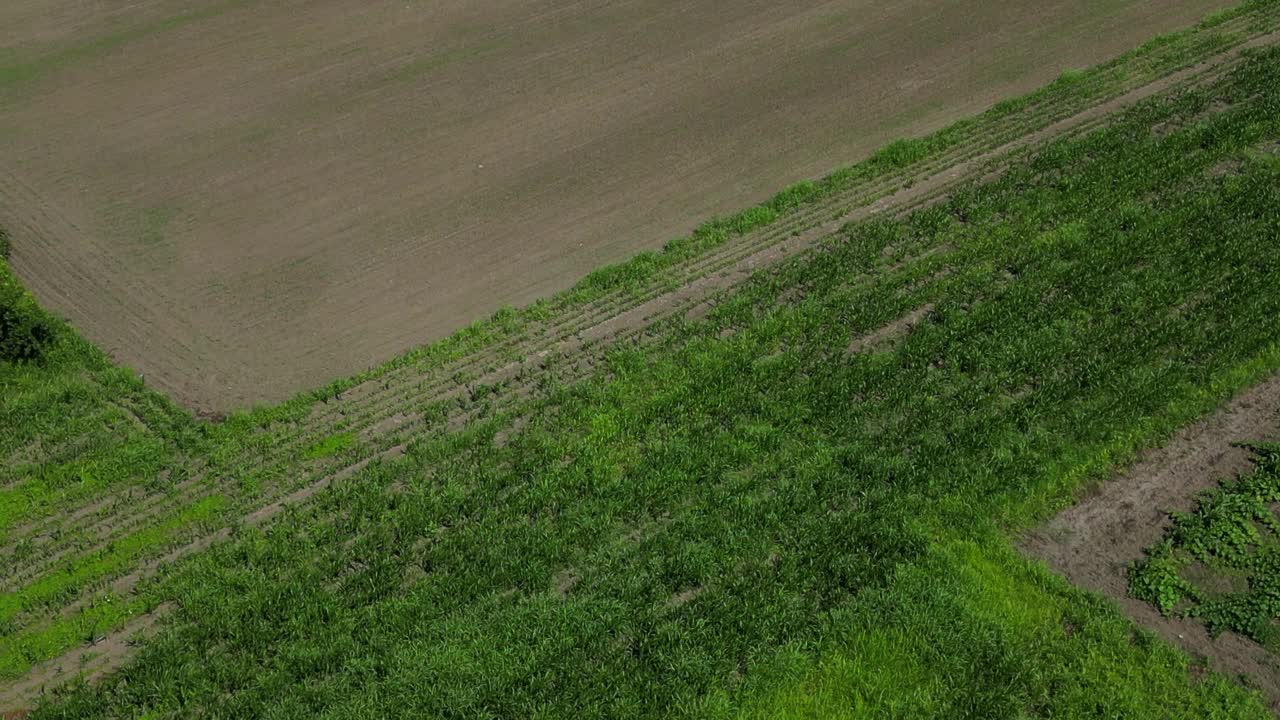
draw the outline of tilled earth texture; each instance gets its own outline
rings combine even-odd
[[[376,364],[511,305],[563,289],[591,268],[659,247],[703,217],[738,209],[783,185],[848,164],[895,137],[918,135],[1078,68],[1096,63],[1229,4],[1226,0],[1065,0],[991,3],[982,0],[690,2],[543,0],[440,1],[238,0],[8,0],[0,5],[0,223],[14,236],[12,266],[44,305],[63,315],[113,359],[142,373],[148,383],[195,409],[215,411],[277,400]]]

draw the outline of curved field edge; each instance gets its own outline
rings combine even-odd
[[[249,528],[137,591],[145,601],[176,601],[176,618],[104,689],[78,689],[41,711],[51,717],[201,707],[228,714],[363,716],[372,712],[611,716],[707,711],[706,700],[775,661],[780,643],[831,649],[829,671],[839,680],[841,629],[855,653],[882,654],[905,672],[938,666],[947,682],[881,696],[869,674],[866,702],[940,716],[1105,713],[1239,717],[1263,712],[1257,702],[1216,676],[1191,684],[1178,654],[1130,632],[1105,605],[1073,611],[1072,591],[1010,557],[1005,534],[1069,500],[1070,492],[1277,367],[1276,294],[1277,167],[1254,151],[1276,142],[1278,51],[1252,53],[1228,79],[1145,104],[1086,136],[1052,144],[988,183],[963,189],[935,208],[847,227],[818,250],[754,277],[699,321],[671,324],[653,346],[619,348],[588,378],[536,402],[520,431],[499,445],[494,437],[510,418],[495,417],[449,436],[419,438],[402,459],[367,465],[263,530]],[[749,696],[730,690],[731,705],[753,713]],[[902,269],[869,273],[887,257],[903,259]],[[870,350],[848,350],[868,335],[880,338]],[[821,712],[841,712],[842,695]]]

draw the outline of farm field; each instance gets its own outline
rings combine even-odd
[[[920,135],[1054,79],[1061,71],[1090,66],[1229,4],[1228,0],[1057,0],[1047,2],[844,1],[692,3],[497,0],[483,3],[208,0],[105,1],[7,0],[0,8],[0,225],[26,238],[13,249],[12,268],[43,304],[64,316],[111,358],[142,373],[151,385],[195,410],[222,411],[276,401],[380,363],[507,305],[522,305],[566,286],[595,267],[659,247],[695,220],[738,209],[793,181],[822,175],[899,137]]]
[[[1223,613],[1217,573],[1265,577],[1270,544],[1245,558],[1203,555],[1208,572],[1173,581],[1160,568],[1164,505],[1147,507],[1119,593],[1081,581],[1032,539],[1098,497],[1123,521],[1123,491],[1148,492],[1172,457],[1186,497],[1238,473],[1244,479],[1184,508],[1204,518],[1264,518],[1275,489],[1274,446],[1230,455],[1230,442],[1270,442],[1280,415],[1280,1],[1255,0],[925,136],[891,143],[860,163],[785,189],[760,205],[710,222],[658,251],[595,271],[566,291],[486,320],[357,375],[215,421],[198,418],[15,291],[7,263],[0,261],[0,328],[15,317],[52,334],[37,361],[0,364],[0,711],[33,709],[30,717],[711,717],[1039,717],[1268,718],[1280,704],[1265,583],[1237,598],[1250,614]],[[1220,637],[1181,638],[1153,587],[1183,592],[1171,610],[1202,607]],[[1197,553],[1175,521],[1168,554]],[[32,233],[20,223],[5,244],[19,258]]]

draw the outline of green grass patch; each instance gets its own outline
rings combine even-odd
[[[997,539],[981,544],[963,542],[936,548],[924,564],[901,570],[892,588],[867,595],[855,607],[833,615],[816,654],[785,651],[763,663],[741,691],[741,703],[721,694],[707,699],[699,715],[709,718],[765,719],[1019,717],[1087,717],[1234,718],[1268,718],[1269,714],[1224,677],[1209,675],[1198,688],[1187,681],[1191,668],[1187,657],[1145,633],[1137,633],[1105,603],[1032,566]]]
[[[6,626],[21,612],[45,605],[59,605],[77,596],[85,585],[117,574],[133,565],[135,561],[148,552],[169,543],[183,531],[210,522],[227,505],[227,499],[222,496],[210,496],[188,506],[172,516],[152,526],[123,537],[96,553],[79,557],[43,575],[36,581],[17,591],[0,595],[0,626]]]
[[[4,259],[0,259],[0,363],[35,362],[41,360],[57,336],[59,329],[56,322],[42,310],[28,292],[20,286]],[[0,250],[7,254],[8,244],[7,238],[0,238]]]
[[[305,449],[302,454],[303,459],[312,460],[332,457],[345,451],[354,445],[356,438],[352,433],[338,433],[325,438]]]

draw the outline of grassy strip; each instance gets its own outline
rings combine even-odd
[[[105,597],[68,619],[60,620],[31,632],[27,632],[0,647],[0,677],[9,678],[19,677],[29,669],[33,663],[45,658],[55,657],[67,649],[92,643],[101,637],[107,629],[120,627],[132,619],[153,609],[145,600]]]
[[[1063,716],[1098,714],[1105,700],[1138,716],[1163,717],[1177,704],[1206,716],[1262,716],[1255,698],[1219,678],[1192,685],[1180,656],[1129,627],[1103,604],[1073,610],[1079,596],[1012,558],[1003,534],[1166,432],[1277,362],[1280,268],[1280,171],[1248,153],[1280,138],[1280,50],[1255,53],[1234,74],[1210,87],[1148,102],[1088,136],[1052,144],[1003,176],[904,219],[853,224],[820,250],[758,275],[698,322],[671,321],[653,344],[617,348],[593,377],[535,403],[506,443],[493,442],[511,418],[483,416],[459,434],[419,437],[400,461],[370,465],[262,531],[247,530],[140,589],[140,598],[177,607],[175,621],[111,682],[51,699],[35,717],[106,717],[147,712],[249,717],[692,717],[708,707],[767,715],[772,697],[744,691],[784,649],[830,648],[831,687],[865,682],[867,705],[945,715],[1010,716],[1032,709]],[[838,661],[841,633],[903,669],[899,683]],[[843,694],[829,693],[814,715],[837,714]],[[922,674],[939,667],[941,683]]]
[[[22,522],[47,516],[58,508],[72,506],[120,485],[144,483],[164,477],[173,482],[182,479],[181,460],[206,443],[205,433],[191,416],[160,395],[146,389],[136,374],[111,364],[110,360],[63,322],[40,311],[48,336],[39,358],[18,362],[0,362],[0,529],[0,536]],[[0,259],[0,285],[17,283],[6,263]]]
[[[18,614],[43,605],[63,602],[68,598],[76,597],[84,586],[132,566],[135,560],[152,549],[170,543],[181,531],[208,523],[226,505],[226,498],[219,496],[209,496],[157,524],[120,539],[105,550],[90,556],[78,557],[16,592],[0,594],[0,627],[8,627]],[[15,644],[22,645],[22,637],[20,633],[15,639]]]
[[[21,287],[10,271],[5,260],[0,257],[0,362],[11,363],[39,361],[56,337],[57,325],[36,303],[33,297]],[[0,250],[7,250],[7,239],[0,239]]]
[[[356,439],[352,433],[337,433],[322,439],[302,452],[302,460],[314,460],[336,456],[352,447]]]
[[[128,443],[108,448],[88,448],[89,459],[58,463],[41,463],[22,480],[0,491],[0,532],[9,527],[17,521],[73,499],[90,495],[105,487],[119,483],[121,478],[154,478],[167,466],[168,456],[165,444],[155,438],[141,436]]]
[[[999,538],[978,543],[958,542],[936,546],[924,562],[899,570],[892,591],[871,592],[852,607],[834,613],[816,649],[797,647],[784,649],[750,674],[740,703],[724,692],[711,695],[691,714],[706,718],[766,719],[904,717],[916,718],[997,717],[1126,717],[1263,719],[1271,716],[1224,677],[1208,674],[1198,685],[1187,682],[1193,668],[1186,656],[1147,634],[1136,630],[1104,601],[1080,591],[1022,559]]]

